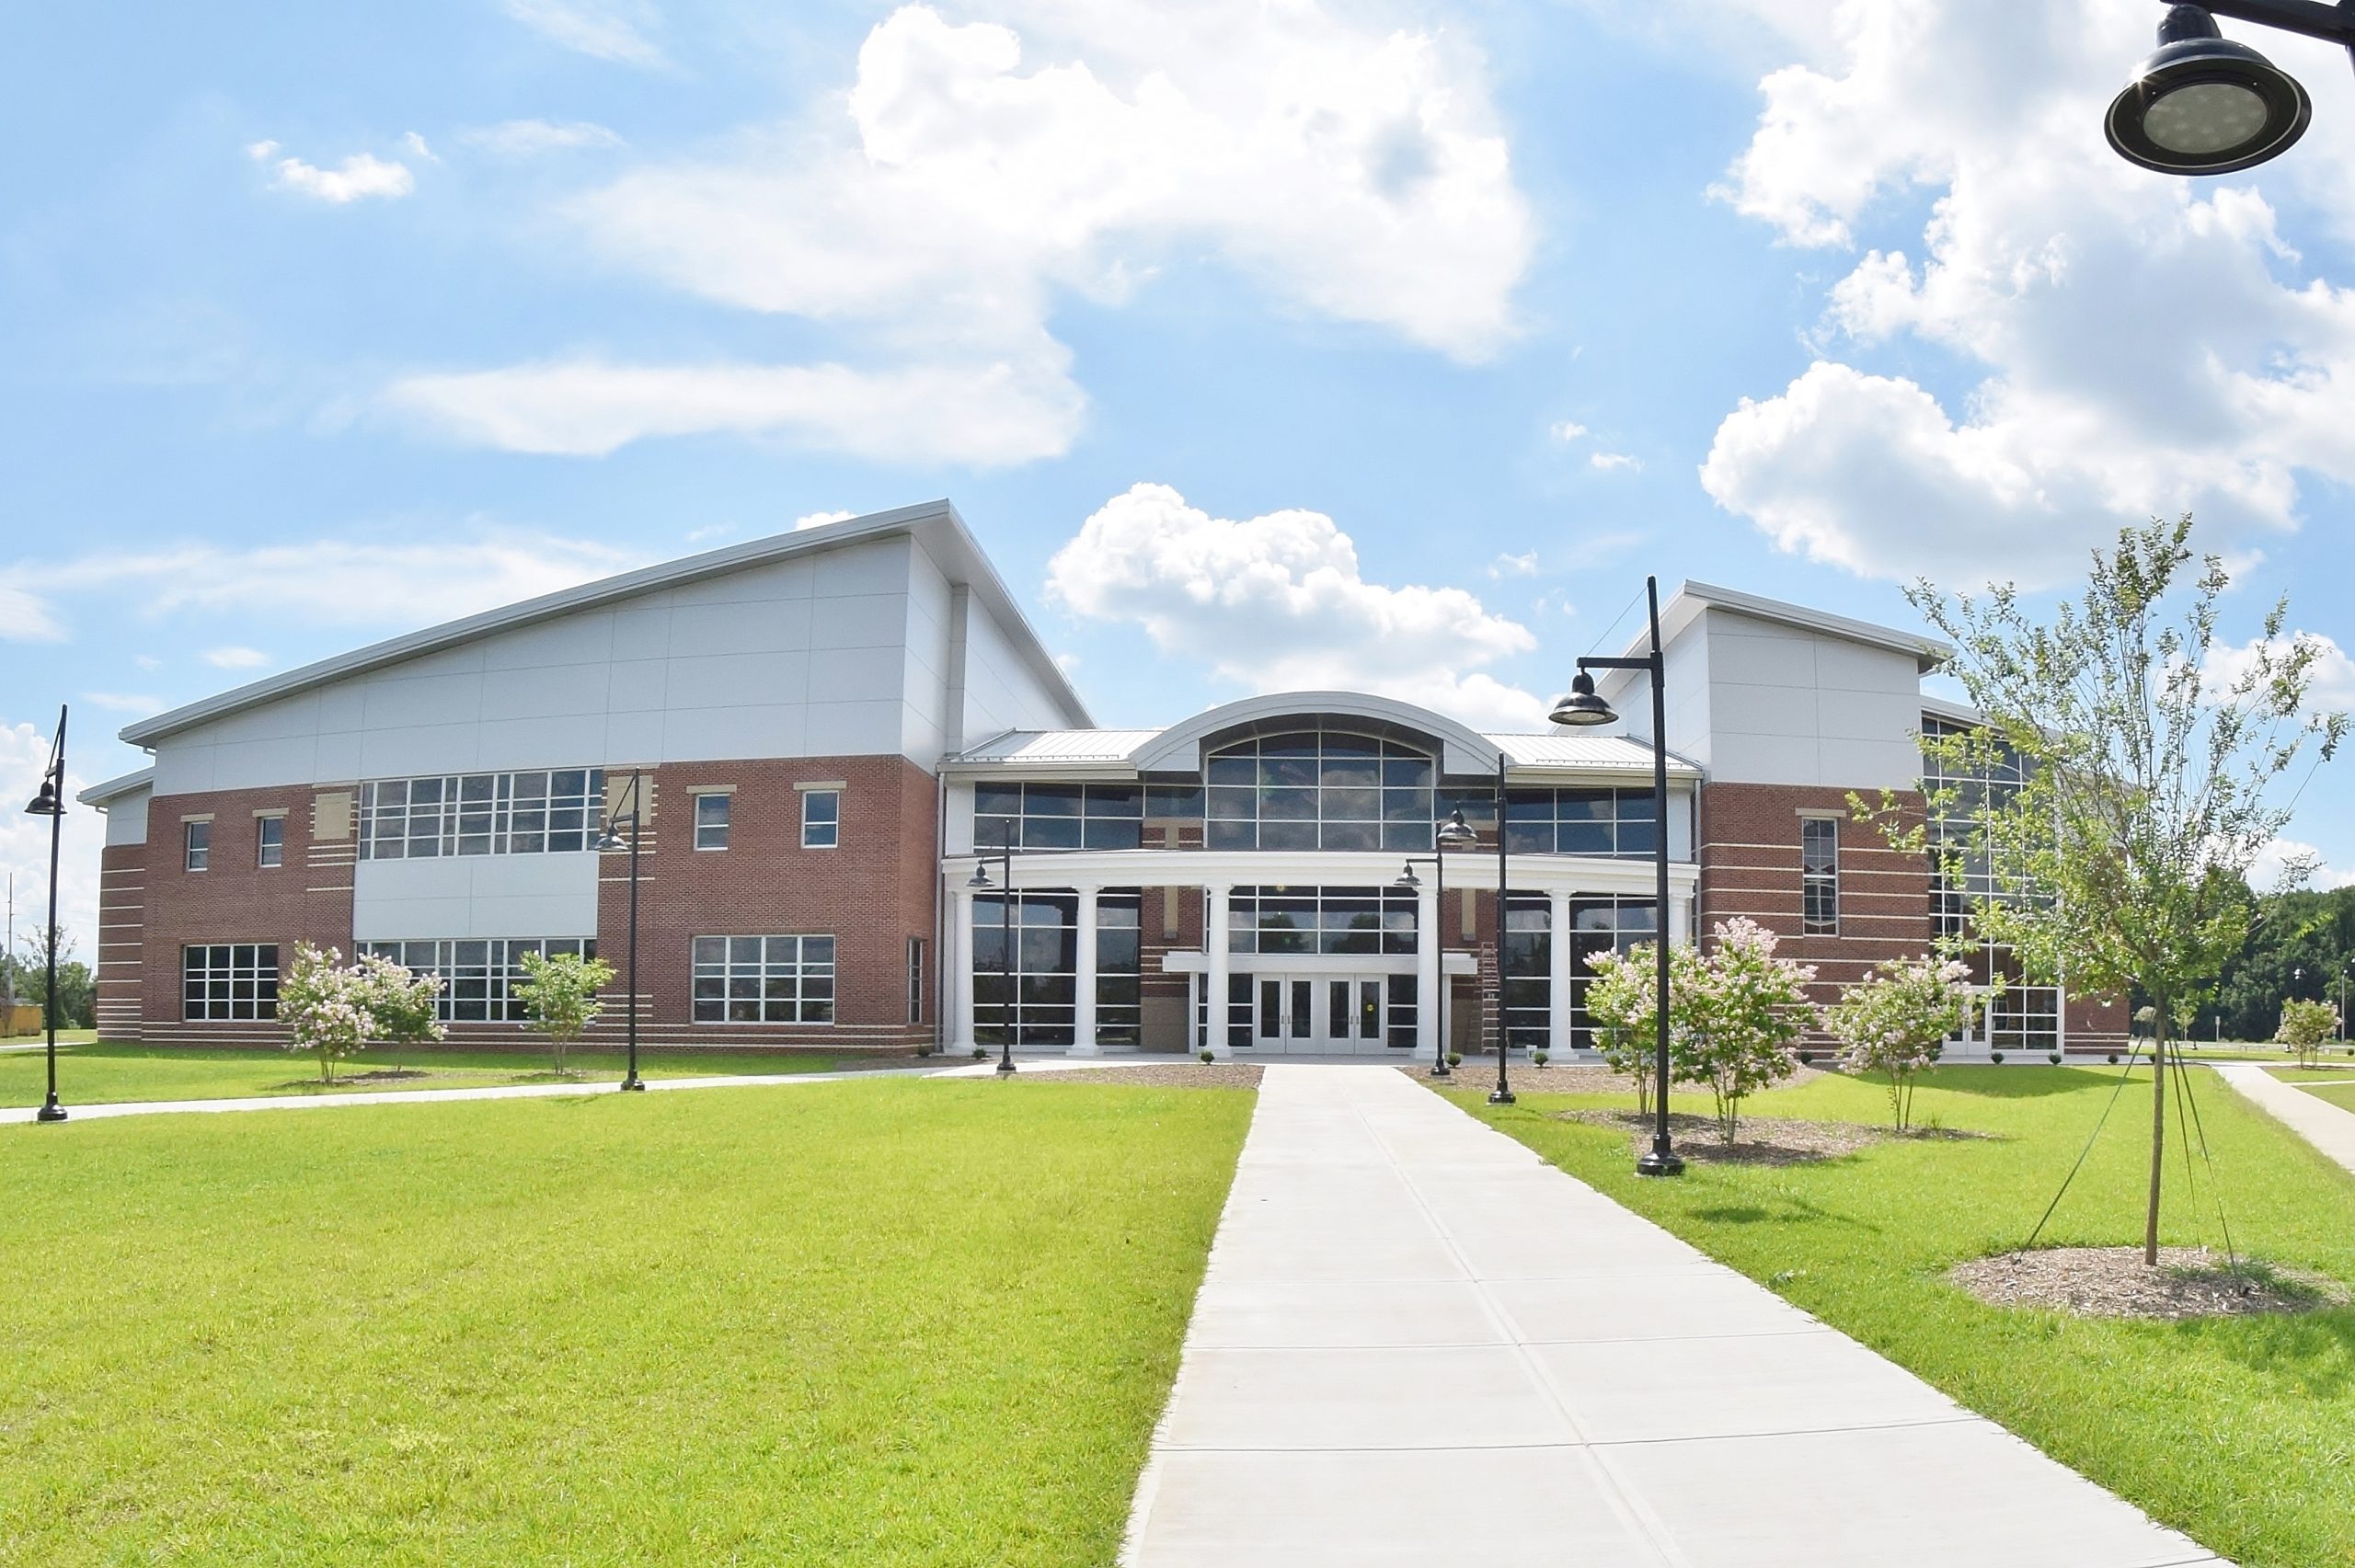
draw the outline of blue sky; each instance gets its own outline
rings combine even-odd
[[[1255,687],[1359,683],[1524,728],[1641,586],[1692,576],[1908,626],[1901,581],[2062,583],[2120,523],[2190,507],[2242,572],[2227,636],[2243,643],[2284,589],[2296,628],[2348,645],[2349,381],[2355,381],[2355,81],[2330,52],[2234,29],[2301,74],[2317,98],[2307,142],[2265,171],[2194,186],[2127,168],[2101,145],[2099,114],[2160,14],[2143,0],[1585,0],[1446,6],[1023,0],[924,6],[485,0],[386,7],[51,8],[24,19],[0,65],[0,762],[29,790],[58,702],[73,703],[78,780],[141,765],[112,732],[130,718],[420,624],[825,514],[953,497],[1103,723],[1160,723]],[[2355,784],[2340,767],[2305,786],[2291,836],[2355,871]],[[41,845],[13,816],[0,861],[36,881]],[[2325,691],[2355,705],[2355,665],[2333,651]],[[93,876],[75,874],[68,923],[86,925]]]

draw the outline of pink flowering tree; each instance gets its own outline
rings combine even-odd
[[[333,1082],[335,1063],[363,1049],[374,1029],[367,985],[356,969],[341,967],[339,951],[332,947],[323,950],[306,943],[297,945],[293,958],[278,989],[278,1018],[291,1030],[286,1047],[292,1052],[312,1054],[319,1063],[322,1082]]]
[[[1584,993],[1583,1007],[1593,1033],[1594,1045],[1609,1069],[1635,1082],[1639,1116],[1651,1112],[1657,1049],[1656,1025],[1657,965],[1652,944],[1637,944],[1624,954],[1607,947],[1588,956],[1587,964],[1593,975]],[[1697,950],[1684,944],[1671,946],[1671,1024],[1672,1061],[1678,1035],[1690,1024],[1680,1013],[1680,1002],[1692,992],[1692,972],[1703,960]]]
[[[2318,1065],[2322,1047],[2338,1027],[2337,1014],[2326,1002],[2293,999],[2284,1003],[2275,1041],[2292,1048],[2301,1068],[2313,1068]]]
[[[1814,1011],[1806,995],[1816,968],[1777,956],[1775,933],[1750,919],[1739,917],[1715,926],[1715,945],[1671,979],[1671,1065],[1674,1081],[1706,1084],[1712,1093],[1719,1129],[1727,1144],[1735,1141],[1741,1102],[1753,1093],[1790,1076],[1797,1068],[1791,1047]]]
[[[370,1038],[399,1048],[439,1042],[446,1036],[446,1029],[438,1017],[438,1000],[444,985],[439,975],[415,973],[386,956],[373,955],[361,958],[351,968],[370,1015]],[[396,1051],[396,1071],[405,1052]]]
[[[1925,956],[1913,959],[1902,959],[1868,970],[1860,981],[1848,987],[1839,1001],[1822,1011],[1823,1025],[1844,1047],[1843,1064],[1854,1072],[1883,1074],[1887,1079],[1894,1125],[1901,1133],[1911,1124],[1913,1092],[1919,1072],[1936,1059],[1947,1039],[1972,1024],[1984,1001],[1971,986],[1967,967],[1959,961]]]

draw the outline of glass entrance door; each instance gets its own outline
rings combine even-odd
[[[1308,1054],[1373,1053],[1384,1049],[1387,984],[1382,976],[1303,976],[1261,974],[1255,980],[1253,1035],[1255,1047],[1261,1051]]]

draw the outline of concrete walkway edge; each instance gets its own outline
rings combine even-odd
[[[2244,1063],[2209,1063],[2226,1083],[2299,1135],[2341,1167],[2355,1174],[2355,1113],[2304,1092],[2295,1082],[2276,1078],[2261,1065]]]

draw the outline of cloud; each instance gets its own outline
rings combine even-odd
[[[793,524],[794,531],[801,531],[851,519],[859,514],[847,510],[826,510],[805,514],[797,518]]]
[[[259,650],[247,647],[232,645],[208,649],[202,655],[207,663],[224,669],[246,669],[265,667],[273,661],[269,655]]]
[[[1764,110],[1719,194],[1797,247],[1863,248],[1827,293],[1818,361],[1778,394],[1744,402],[1724,418],[1700,477],[1709,495],[1786,548],[1877,578],[1927,574],[1966,587],[1998,572],[2033,588],[2067,578],[2120,525],[2192,509],[2224,540],[2248,541],[2297,525],[2301,472],[2355,481],[2355,438],[2342,414],[2355,385],[2355,299],[2283,245],[2267,196],[2249,183],[2200,184],[2134,169],[2110,153],[2095,127],[2122,68],[2149,37],[2150,7],[2134,0],[2056,7],[2022,0],[1839,0],[1827,37],[1761,82]],[[1915,231],[1891,227],[1928,196],[1930,218]]]
[[[1384,692],[1496,728],[1541,729],[1547,707],[1541,698],[1499,681],[1483,668],[1535,647],[1533,634],[1461,589],[1381,585],[1363,580],[1353,542],[1325,514],[1294,509],[1239,521],[1212,518],[1166,485],[1137,484],[1097,510],[1050,562],[1047,596],[1082,618],[1140,625],[1164,655],[1206,664],[1220,677],[1256,692],[1339,688]]]
[[[626,0],[503,0],[503,8],[509,16],[563,47],[612,63],[652,68],[667,67],[670,62],[661,49],[643,30],[657,19],[649,6]]]
[[[1534,576],[1539,569],[1539,552],[1533,550],[1520,555],[1499,554],[1488,568],[1488,574],[1492,579],[1500,580],[1509,576],[1517,577]]]
[[[333,169],[324,169],[293,156],[279,159],[274,166],[274,186],[339,206],[368,198],[398,199],[409,195],[415,189],[414,177],[406,165],[379,159],[365,153],[350,155]],[[278,143],[264,141],[250,144],[247,150],[257,162],[268,162],[279,150]]]
[[[1566,443],[1573,442],[1590,434],[1587,427],[1575,421],[1564,420],[1554,423],[1549,428],[1549,434],[1554,440]]]
[[[162,698],[146,694],[131,694],[98,692],[86,692],[81,695],[84,702],[108,711],[143,716],[162,711],[167,704]]]
[[[588,121],[555,122],[534,119],[520,119],[459,132],[457,139],[462,144],[477,148],[499,157],[523,159],[565,151],[619,147],[625,143],[621,135],[604,126]]]
[[[2309,710],[2318,713],[2355,713],[2355,662],[2336,639],[2321,634],[2297,633],[2288,641],[2315,646],[2319,653],[2310,670],[2311,683],[2306,700]],[[2211,648],[2203,672],[2212,683],[2229,684],[2246,674],[2264,649],[2285,654],[2289,649],[2256,638],[2246,645],[2218,644]]]
[[[2274,890],[2287,885],[2326,889],[2355,886],[2355,871],[2330,867],[2324,852],[2315,845],[2285,837],[2273,840],[2258,852],[2245,876],[2249,887],[2261,893]]]
[[[16,586],[0,585],[0,640],[18,642],[44,642],[63,640],[67,634],[63,624],[56,620],[50,606],[33,593]]]
[[[66,784],[68,808],[60,824],[60,927],[74,943],[73,959],[96,966],[98,886],[103,835],[103,818],[72,798],[94,781],[74,771],[75,750],[69,746]],[[20,944],[34,924],[45,920],[51,833],[51,821],[13,808],[0,813],[0,876],[12,876],[16,905],[16,930]],[[0,723],[0,778],[25,783],[15,807],[29,797],[47,766],[54,725],[53,713],[41,723]]]
[[[1642,464],[1640,459],[1631,454],[1607,452],[1597,452],[1590,455],[1590,465],[1597,471],[1610,472],[1625,470],[1640,471]]]
[[[727,432],[845,452],[882,462],[1003,466],[1062,453],[1075,434],[1086,406],[1057,350],[1038,361],[1007,360],[870,371],[837,364],[775,366],[719,363],[693,366],[627,365],[586,359],[476,372],[417,374],[396,382],[381,395],[384,406],[469,443],[524,452],[602,456],[641,439]]]
[[[1367,328],[1468,362],[1493,355],[1515,336],[1512,293],[1535,244],[1480,61],[1447,36],[1340,17],[1317,4],[1212,0],[1180,9],[999,0],[992,20],[958,25],[925,5],[902,6],[868,31],[848,86],[791,121],[749,127],[695,157],[644,163],[560,207],[584,245],[616,264],[728,306],[814,321],[842,338],[841,364],[615,365],[589,356],[408,378],[390,389],[393,402],[432,407],[439,429],[511,450],[596,455],[639,438],[713,432],[773,437],[894,462],[1021,463],[1068,450],[1086,403],[1050,321],[1063,298],[1117,305],[1169,267],[1212,265],[1249,280],[1281,309]],[[516,131],[501,141],[545,145],[551,132]]]
[[[331,627],[406,627],[436,623],[516,601],[646,564],[638,555],[597,543],[532,531],[489,529],[472,538],[446,537],[408,544],[379,544],[341,538],[238,547],[211,542],[106,552],[49,563],[18,562],[10,574],[36,587],[47,605],[79,598],[90,598],[98,613],[119,619],[131,605],[142,619],[205,618]]]
[[[428,162],[439,164],[441,160],[431,150],[421,134],[414,131],[403,133],[402,143],[413,155]]]

